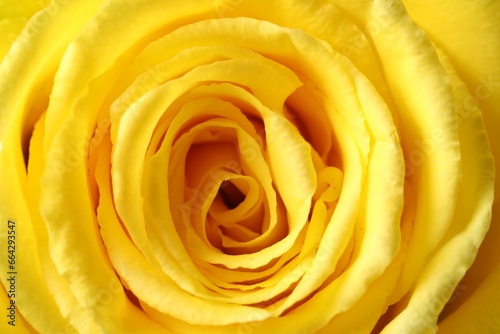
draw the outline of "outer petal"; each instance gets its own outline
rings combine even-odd
[[[462,108],[459,117],[465,120],[471,116],[470,106],[475,103],[482,111],[492,150],[495,158],[500,160],[500,138],[498,134],[500,121],[500,2],[483,0],[477,1],[458,0],[448,1],[426,1],[404,0],[410,15],[429,35],[434,42],[447,53],[461,78],[465,80],[472,97],[461,100]],[[500,332],[500,290],[496,287],[500,279],[500,263],[497,257],[491,254],[500,254],[500,244],[498,240],[500,233],[500,201],[496,198],[493,208],[493,215],[490,229],[481,247],[474,264],[470,269],[456,291],[452,302],[444,309],[440,329],[444,333]],[[495,186],[497,194],[500,188],[500,181],[497,176]]]
[[[108,282],[120,285],[107,262],[102,259],[104,250],[102,242],[94,234],[98,227],[93,218],[92,198],[86,191],[84,154],[79,144],[87,138],[87,134],[73,129],[92,129],[98,117],[99,106],[107,106],[104,96],[111,87],[110,83],[118,78],[123,66],[132,61],[133,55],[152,38],[195,19],[209,18],[215,14],[219,16],[247,15],[268,18],[267,14],[274,17],[268,19],[283,25],[295,26],[283,17],[294,17],[291,12],[299,13],[297,24],[303,24],[308,30],[325,33],[317,35],[346,56],[357,56],[342,47],[342,42],[335,37],[345,37],[345,30],[331,30],[331,26],[310,13],[322,13],[335,28],[338,25],[338,16],[333,19],[333,14],[343,13],[332,6],[318,6],[327,3],[322,1],[301,2],[308,5],[297,5],[300,0],[286,0],[271,3],[265,12],[261,2],[241,2],[238,5],[217,6],[224,1],[187,2],[176,7],[177,15],[170,15],[170,2],[147,0],[129,1],[109,1],[100,9],[98,16],[88,24],[77,40],[68,48],[55,80],[46,122],[42,119],[39,124],[44,122],[47,132],[35,132],[30,142],[38,148],[39,155],[30,155],[31,171],[27,181],[25,179],[21,142],[26,142],[39,115],[45,111],[49,95],[45,89],[40,94],[37,88],[52,85],[52,76],[67,41],[77,31],[76,27],[85,21],[85,10],[71,29],[59,32],[59,25],[47,24],[50,29],[38,29],[40,38],[33,39],[34,47],[24,45],[21,38],[0,68],[0,105],[6,109],[0,111],[0,125],[11,125],[0,130],[0,172],[15,176],[12,179],[2,178],[0,184],[6,189],[14,188],[13,194],[0,190],[0,209],[9,208],[20,221],[26,221],[19,240],[30,246],[27,248],[40,254],[35,257],[41,261],[35,261],[30,272],[37,275],[24,275],[24,282],[38,282],[52,272],[45,270],[44,258],[48,258],[47,245],[41,239],[34,216],[32,227],[26,209],[25,201],[37,208],[39,199],[43,207],[43,216],[48,222],[48,233],[52,242],[51,255],[61,276],[58,278],[67,280],[67,289],[80,304],[95,310],[95,321],[102,324],[102,331],[121,332],[127,327],[127,332],[146,332],[161,330],[150,321],[147,322],[151,327],[141,326],[144,314],[138,315],[138,311],[121,291],[106,302],[107,308],[95,296],[102,292]],[[396,93],[396,105],[401,109],[401,127],[411,131],[407,138],[403,138],[403,147],[409,150],[413,147],[410,145],[411,132],[415,131],[422,139],[428,138],[429,125],[441,125],[450,128],[445,143],[451,143],[449,147],[439,147],[425,166],[432,166],[446,177],[449,170],[453,177],[443,178],[442,184],[436,185],[434,169],[424,169],[422,180],[427,180],[430,186],[419,186],[415,181],[420,209],[422,206],[428,210],[420,213],[420,227],[410,248],[410,259],[416,260],[416,266],[411,262],[403,267],[403,292],[418,273],[418,280],[407,304],[405,299],[401,302],[409,311],[403,310],[387,330],[396,332],[408,331],[408,327],[420,332],[428,324],[433,328],[439,311],[452,293],[452,286],[455,286],[473,260],[486,229],[492,192],[481,191],[486,188],[491,191],[492,170],[486,136],[482,128],[482,119],[476,108],[474,113],[458,115],[466,120],[459,135],[455,134],[455,119],[448,113],[454,106],[451,91],[435,88],[428,84],[424,75],[417,74],[415,81],[417,89],[399,88],[399,83],[415,82],[412,76],[407,75],[407,64],[400,60],[407,54],[417,70],[421,64],[413,61],[413,43],[409,43],[408,48],[396,55],[392,42],[406,48],[406,40],[394,38],[388,40],[377,34],[380,29],[368,23],[366,30],[372,38],[377,50],[383,56],[379,66],[385,71],[393,94]],[[291,332],[313,331],[327,323],[329,315],[338,314],[323,330],[352,328],[351,323],[359,322],[356,310],[376,309],[380,313],[386,306],[385,299],[396,278],[405,250],[403,247],[396,259],[397,246],[400,244],[398,235],[399,209],[404,204],[399,201],[391,206],[395,212],[389,212],[383,208],[384,199],[400,199],[401,174],[396,174],[399,187],[391,187],[394,193],[376,197],[371,195],[384,188],[384,182],[389,180],[376,178],[384,173],[385,161],[396,162],[391,164],[393,172],[402,171],[397,136],[381,125],[387,124],[393,129],[389,111],[395,111],[385,84],[381,84],[383,91],[379,91],[378,84],[384,81],[377,71],[379,63],[364,63],[371,48],[363,48],[352,63],[369,78],[389,107],[386,111],[380,100],[380,108],[373,108],[372,87],[350,67],[338,66],[342,70],[334,76],[321,71],[321,81],[333,78],[353,79],[356,94],[360,100],[344,98],[354,93],[350,85],[333,85],[336,89],[331,88],[335,103],[344,108],[340,108],[340,115],[332,112],[332,120],[345,122],[354,133],[359,148],[345,154],[350,156],[346,160],[357,166],[358,160],[373,160],[366,164],[369,170],[362,183],[367,185],[362,199],[366,204],[362,206],[356,226],[367,232],[355,232],[356,242],[352,258],[357,260],[336,283],[316,294],[316,296],[287,315],[287,317],[264,322],[257,321],[269,316],[254,309],[249,313],[246,312],[250,308],[238,310],[247,326],[252,319],[258,331],[281,332],[287,326]],[[478,36],[467,35],[463,40],[455,37],[449,39],[457,43],[448,45],[448,36],[441,40],[433,35],[434,28],[438,37],[442,27],[427,17],[428,10],[425,10],[424,23],[435,40],[447,52],[459,56],[452,59],[454,65],[459,65],[459,73],[465,78],[473,95],[455,95],[455,100],[464,101],[464,104],[478,102],[483,110],[490,110],[486,117],[490,130],[498,128],[498,113],[495,115],[494,106],[498,106],[498,85],[495,81],[498,71],[494,70],[491,78],[487,75],[490,67],[498,69],[498,30],[492,30],[495,21],[484,20],[484,30],[497,33],[485,39],[494,46],[479,57],[473,47],[462,54],[457,54],[464,45],[477,46]],[[166,304],[153,286],[162,283],[153,270],[143,281],[131,276],[130,261],[145,262],[138,252],[129,252],[125,262],[118,256],[122,254],[121,246],[130,242],[121,228],[118,216],[115,215],[110,180],[106,177],[111,167],[108,157],[111,155],[111,142],[106,136],[105,145],[99,148],[97,182],[107,191],[102,191],[102,203],[106,202],[108,206],[99,206],[101,234],[105,243],[116,245],[109,250],[111,260],[122,265],[124,283],[130,289],[135,283],[152,296],[153,302],[149,305],[143,304],[144,308]],[[498,297],[498,294],[491,294],[489,289],[500,278],[500,267],[489,259],[494,257],[484,257],[477,268],[481,270],[471,272],[464,296],[470,296],[470,299],[460,298],[457,303],[445,308],[443,319],[443,332],[457,332],[456,318],[465,319],[461,324],[462,331],[485,331],[460,313],[476,311],[474,320],[483,312],[487,333],[500,327],[494,316],[500,302],[492,302],[491,307],[478,307],[477,301],[484,302],[484,294]],[[341,8],[352,7],[357,12],[351,16],[358,25],[367,15],[385,14],[385,5],[397,4],[395,8],[400,8],[400,0],[358,1],[351,5],[348,0],[338,0]],[[65,322],[78,323],[67,314],[78,312],[78,307],[62,307],[59,300],[64,293],[53,294],[61,312],[54,319],[36,319],[32,322],[35,329],[49,331]],[[428,39],[417,39],[417,52],[423,52],[431,67],[440,69],[431,77],[438,88],[445,87],[447,78]],[[53,282],[43,287],[42,293],[32,294],[38,298],[20,312],[31,321],[31,315],[42,308],[51,314],[49,307],[55,308],[54,302],[46,307],[40,299],[51,302],[51,298],[43,298],[57,284]],[[308,274],[295,291],[300,291],[294,296],[299,302],[311,288],[318,286],[323,280]],[[50,174],[57,169],[59,163],[73,162],[73,151],[60,152],[59,149],[77,149],[76,165],[62,177]],[[26,194],[38,194],[38,180],[42,171],[34,168],[38,160],[46,159],[48,165],[43,178],[41,198],[27,198]],[[184,314],[188,321],[178,326],[175,322],[184,317],[169,318],[165,315],[167,326],[181,332],[190,331],[191,314]],[[123,134],[128,126],[132,127],[134,114],[124,115],[119,127],[115,127],[115,135],[131,138]],[[182,299],[174,297],[177,290],[168,291],[176,301],[175,305],[166,305],[161,311],[167,313],[166,308],[197,309],[182,307],[182,303],[191,301],[192,296]],[[231,312],[226,312],[225,306],[217,310],[227,317],[222,322],[241,332],[244,327],[231,323]],[[464,3],[464,6],[470,6],[473,14],[489,15],[485,10],[486,0],[478,5]],[[498,227],[490,231],[490,242],[482,253],[499,250],[493,243]],[[143,234],[144,245],[149,246],[146,232],[130,233],[133,241],[142,240],[133,236]],[[365,331],[376,321],[375,314],[363,321]],[[354,25],[348,26],[353,36],[364,37]],[[358,181],[350,173],[351,187],[345,187],[353,192]],[[328,236],[339,235],[332,228],[324,239],[324,245],[332,240]],[[14,58],[18,53],[25,56],[27,66]],[[54,4],[68,4],[68,0],[53,0],[51,8],[56,8]],[[469,63],[470,59],[482,59],[486,65]],[[344,206],[344,211],[352,213],[357,205]],[[454,264],[447,271],[440,268],[442,263]],[[428,305],[428,301],[443,296],[436,305]],[[342,112],[342,110],[357,111],[359,105],[366,113]],[[457,190],[461,184],[460,172],[464,171],[464,187]],[[338,313],[354,304],[353,312]],[[313,311],[322,307],[330,311],[317,314]],[[415,118],[423,133],[413,129]],[[287,11],[275,10],[277,3],[287,8]],[[443,103],[434,103],[434,99],[419,99],[430,95]],[[177,16],[181,19],[166,23],[163,20]],[[11,84],[2,79],[3,76],[17,80]],[[458,148],[459,139],[466,139],[465,146]],[[333,264],[333,257],[318,258]],[[117,205],[119,214],[129,207]],[[25,256],[23,269],[31,267]],[[396,23],[411,24],[405,17]],[[154,280],[155,284],[144,284],[146,278]],[[394,30],[398,37],[407,29]],[[153,311],[150,314],[154,318],[164,318]],[[83,2],[76,2],[73,9],[83,6]],[[430,109],[440,109],[431,115],[426,114]],[[363,282],[346,278],[364,277]],[[37,28],[36,19],[30,23],[32,28]],[[499,153],[499,145],[493,143],[495,152]],[[439,203],[445,210],[438,210],[434,207]],[[207,317],[207,312],[199,313],[199,318]],[[439,193],[436,189],[441,186],[447,190]],[[57,36],[55,46],[51,42],[51,37]],[[112,165],[115,170],[121,170],[118,163]],[[425,255],[432,256],[432,261],[426,262]],[[127,153],[134,146],[131,145],[122,151]],[[471,193],[478,193],[473,199],[466,195]],[[23,300],[29,300],[30,297],[26,291]],[[125,171],[130,164],[123,164],[121,167]],[[418,108],[410,108],[405,106],[418,104]],[[60,205],[61,203],[78,203],[75,205]],[[423,255],[417,252],[419,247],[425,252]],[[214,327],[221,332],[228,328]],[[448,2],[440,8],[453,6]],[[119,156],[120,151],[118,148],[113,156]],[[0,2],[0,14],[5,12]],[[51,53],[44,46],[52,46]],[[368,112],[371,108],[382,112]],[[118,195],[114,200],[122,204]],[[89,327],[87,332],[98,332]],[[455,205],[458,201],[458,211],[455,213]],[[37,106],[34,112],[28,107]],[[29,284],[31,291],[36,284]],[[394,262],[386,268],[386,262]],[[225,62],[237,64],[236,60]],[[344,58],[338,57],[341,65]],[[310,272],[322,273],[319,269]],[[72,224],[61,224],[62,220]],[[491,275],[483,282],[486,274]],[[365,10],[358,10],[366,4]],[[54,12],[46,11],[44,16]],[[352,171],[358,167],[346,168]],[[280,160],[273,164],[278,167]],[[493,13],[500,8],[492,8]],[[407,203],[405,190],[405,210]],[[420,267],[425,271],[420,275]],[[368,299],[374,303],[364,303]],[[2,217],[7,213],[0,211]],[[96,113],[84,113],[88,110]],[[437,222],[432,226],[428,222]],[[314,61],[321,63],[321,58]],[[121,183],[113,182],[118,187]],[[235,311],[228,307],[227,311]],[[205,333],[206,329],[199,327]]]
[[[92,11],[91,2],[64,4],[54,1],[52,5],[37,13],[14,44],[0,66],[1,87],[0,100],[0,122],[1,126],[0,137],[0,173],[1,177],[0,208],[1,220],[5,222],[9,219],[15,221],[18,228],[16,234],[16,244],[20,249],[17,263],[18,279],[18,291],[16,298],[19,320],[23,316],[30,319],[30,323],[37,331],[52,332],[61,327],[71,330],[71,326],[67,326],[44,282],[39,255],[38,242],[42,242],[31,224],[27,200],[26,168],[22,150],[28,150],[29,138],[34,124],[47,105],[47,90],[50,90],[51,82],[50,76],[62,53],[63,46],[76,35]],[[6,6],[13,1],[8,1],[5,8],[2,2],[0,9],[7,15],[16,15],[18,6]],[[5,245],[6,224],[2,224],[0,233],[2,246]],[[2,284],[6,284],[4,277],[7,263],[2,262]],[[69,22],[67,17],[72,17],[74,13],[79,13],[79,19]],[[65,26],[65,32],[61,33],[60,26]],[[48,317],[40,312],[41,310],[52,316]],[[43,18],[47,19],[41,24]]]
[[[13,42],[19,35],[32,15],[46,6],[50,2],[47,0],[42,0],[38,1],[32,0],[21,1],[11,0],[0,1],[0,37],[0,61],[1,61],[10,48]]]

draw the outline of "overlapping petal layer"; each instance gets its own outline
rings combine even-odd
[[[418,6],[394,1],[246,1],[234,3],[202,1],[112,1],[56,2],[36,14],[7,54],[0,68],[0,126],[1,220],[16,222],[19,253],[17,268],[18,292],[15,298],[19,321],[30,332],[113,333],[117,332],[234,333],[250,331],[300,333],[436,332],[443,308],[443,328],[455,328],[451,319],[461,309],[446,305],[472,263],[490,224],[494,185],[494,166],[480,105],[469,104],[472,67],[454,67],[464,59],[453,57],[455,44],[439,40],[440,32],[430,20],[421,20]],[[489,102],[487,109],[492,119],[496,104]],[[9,267],[1,263],[2,283]],[[7,242],[5,226],[1,227],[2,244]],[[42,27],[38,18],[51,16]]]

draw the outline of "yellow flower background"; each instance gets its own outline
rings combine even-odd
[[[500,325],[499,205],[493,194],[498,187],[493,158],[500,156],[500,2],[483,0],[430,1],[264,0],[169,1],[165,0],[12,1],[0,1],[0,223],[1,333],[499,333]]]

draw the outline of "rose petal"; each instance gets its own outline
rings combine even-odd
[[[460,123],[459,131],[461,146],[463,172],[466,177],[460,189],[457,207],[453,224],[448,230],[440,243],[440,247],[426,265],[413,289],[411,297],[400,314],[384,329],[382,333],[400,333],[403,329],[417,332],[436,331],[438,317],[442,309],[449,299],[461,279],[474,260],[480,245],[488,229],[491,216],[491,204],[493,199],[494,183],[494,165],[480,111],[476,108],[472,115]],[[447,66],[451,78],[456,101],[461,101],[469,95],[464,84],[460,82],[450,66],[442,56],[442,60]],[[472,193],[476,194],[471,198]]]
[[[450,58],[462,80],[466,82],[471,95],[460,101],[459,117],[465,119],[469,118],[473,104],[478,104],[482,111],[492,150],[496,158],[500,157],[500,143],[496,134],[497,130],[500,126],[500,114],[497,109],[500,104],[500,88],[497,83],[500,76],[500,65],[498,58],[500,47],[499,3],[486,1],[469,2],[465,1],[444,1],[437,3],[429,3],[425,1],[404,1],[412,18],[429,34],[431,38]],[[500,281],[500,264],[490,255],[500,252],[498,240],[500,233],[498,221],[500,214],[500,202],[495,200],[493,208],[493,218],[491,226],[475,261],[460,285],[466,288],[459,291],[455,301],[447,305],[444,311],[445,317],[440,326],[443,332],[466,333],[477,331],[494,332],[500,330],[500,319],[497,311],[500,307],[496,282]],[[495,182],[495,189],[500,189],[498,176]]]

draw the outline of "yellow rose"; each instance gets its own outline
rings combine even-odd
[[[212,1],[120,0],[68,0],[8,2],[0,2],[0,60],[0,225],[1,333],[500,333],[500,293],[495,284],[500,281],[498,201],[493,204],[495,181],[493,156],[500,157],[498,130],[500,123],[500,1],[381,1],[219,0]]]

